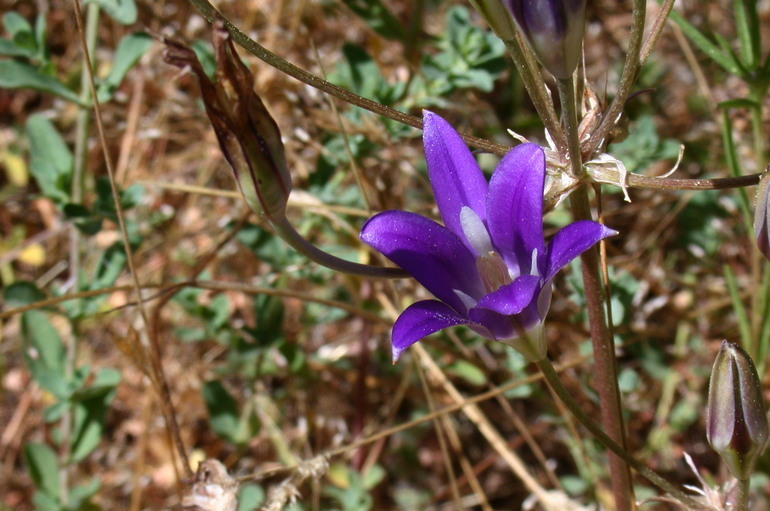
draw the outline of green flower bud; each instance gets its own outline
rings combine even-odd
[[[229,35],[222,24],[217,23],[214,32],[214,43],[217,66],[214,83],[209,79],[192,49],[180,43],[165,39],[164,60],[178,67],[191,70],[198,78],[205,107],[223,152],[233,170],[241,192],[250,208],[260,215],[272,220],[284,218],[286,205],[291,189],[291,181],[278,126],[253,88],[254,80],[252,74],[239,58]]]
[[[707,438],[710,445],[722,458],[733,475],[740,480],[748,479],[753,471],[756,461],[762,453],[768,439],[768,422],[759,379],[754,365],[749,355],[736,344],[724,341],[713,365],[710,381],[707,412]]]

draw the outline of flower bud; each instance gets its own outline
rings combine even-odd
[[[253,76],[237,55],[229,34],[220,22],[214,29],[214,43],[216,59],[215,82],[210,81],[192,49],[180,43],[165,39],[164,60],[178,67],[191,70],[198,78],[205,107],[223,152],[233,170],[241,192],[250,208],[260,215],[272,220],[284,217],[286,205],[291,188],[291,181],[278,126],[253,88]]]
[[[759,184],[756,197],[754,224],[754,229],[758,247],[768,260],[770,257],[770,226],[768,219],[770,204],[770,172],[766,172],[761,178]]]
[[[510,11],[521,33],[543,66],[557,79],[569,78],[575,69],[582,53],[582,42],[584,33],[586,0],[501,0]]]
[[[707,414],[707,438],[710,445],[722,458],[731,472],[737,479],[744,480],[749,478],[759,457],[762,453],[768,438],[768,422],[759,379],[754,365],[749,355],[736,344],[724,341],[713,365],[709,387]]]

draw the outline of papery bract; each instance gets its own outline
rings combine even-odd
[[[489,183],[457,132],[441,116],[425,111],[424,116],[424,145],[430,181],[444,225],[416,214],[402,211],[385,211],[370,218],[362,228],[361,238],[409,273],[438,299],[417,302],[406,309],[394,324],[392,335],[392,350],[394,362],[405,349],[429,334],[456,325],[466,325],[484,337],[509,343],[531,361],[541,360],[547,353],[541,324],[550,307],[552,279],[558,271],[601,239],[617,233],[593,221],[578,221],[561,229],[547,245],[544,240],[542,220],[545,159],[543,150],[535,144],[522,144],[511,150],[500,162]]]

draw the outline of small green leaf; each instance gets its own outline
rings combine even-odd
[[[686,36],[702,51],[710,58],[730,73],[736,76],[742,76],[741,70],[733,58],[723,53],[721,49],[711,41],[681,15],[673,9],[670,13],[670,19],[675,22]]]
[[[152,39],[148,34],[141,32],[137,32],[125,36],[120,42],[115,52],[113,60],[113,65],[109,73],[99,86],[98,95],[99,101],[105,102],[110,100],[115,91],[119,86],[128,72],[147,51],[150,47],[152,43]]]
[[[464,360],[459,359],[447,368],[447,372],[453,374],[462,378],[473,385],[480,386],[486,384],[486,376],[478,367]]]
[[[26,281],[18,281],[3,289],[3,297],[7,307],[18,307],[28,305],[46,299],[45,293],[38,288],[34,283]]]
[[[26,341],[35,349],[37,359],[48,369],[60,375],[64,375],[65,355],[65,348],[58,333],[48,320],[45,313],[37,310],[32,310],[22,314],[22,333]]]
[[[208,410],[212,427],[215,432],[222,437],[231,441],[237,437],[239,425],[239,412],[237,403],[224,387],[219,381],[214,380],[205,383],[202,390],[203,398]]]
[[[47,495],[57,500],[60,496],[59,466],[55,452],[51,448],[46,445],[38,443],[29,443],[24,446],[24,456],[30,476],[36,488]]]
[[[358,16],[374,31],[378,34],[387,39],[402,41],[406,40],[406,32],[402,24],[388,9],[380,0],[342,0],[345,5]]]
[[[94,3],[103,8],[107,14],[120,23],[124,25],[129,25],[135,23],[137,19],[137,8],[134,0],[87,0],[87,2]]]
[[[69,198],[71,177],[73,170],[73,157],[68,147],[52,123],[46,118],[39,114],[33,114],[27,121],[25,128],[27,136],[30,142],[30,172],[34,176],[44,195],[59,202],[66,202]]]
[[[265,498],[265,493],[262,487],[252,483],[241,485],[238,495],[238,506],[237,511],[256,511],[262,504]]]
[[[58,96],[64,99],[82,106],[88,106],[81,101],[77,94],[54,77],[44,73],[38,68],[28,63],[15,60],[2,60],[0,63],[0,88],[14,89],[19,88],[26,88]]]

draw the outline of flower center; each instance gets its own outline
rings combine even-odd
[[[477,214],[470,208],[466,206],[461,209],[460,218],[463,234],[476,253],[476,265],[486,292],[489,293],[496,290],[500,287],[511,282],[517,275],[509,269],[502,257],[495,251],[486,227]]]
[[[507,266],[501,256],[494,251],[490,251],[476,258],[476,266],[479,272],[483,284],[487,293],[494,291],[504,285],[511,283],[512,279]]]

